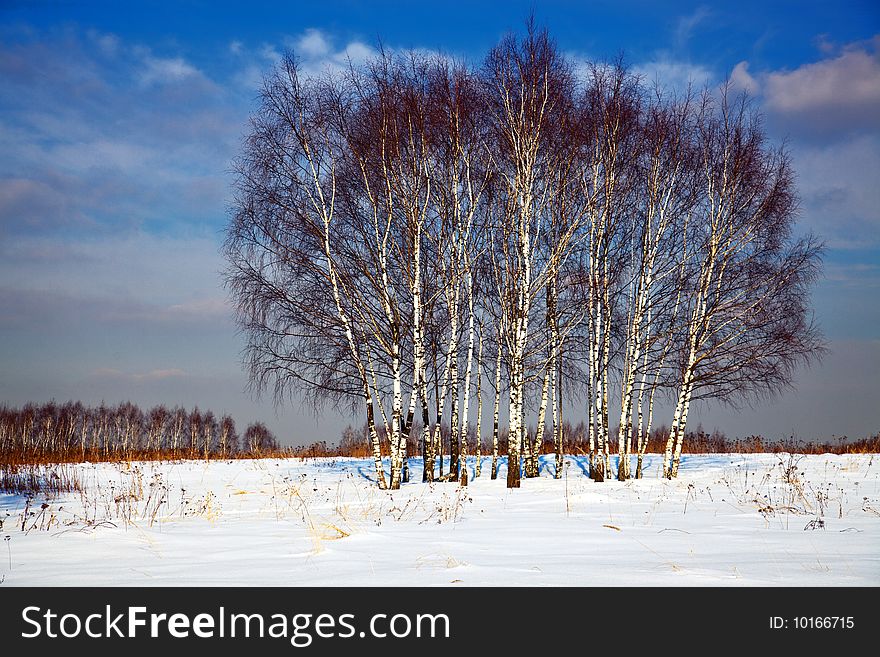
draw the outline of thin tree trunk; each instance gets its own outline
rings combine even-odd
[[[563,377],[563,352],[564,340],[559,343],[559,354],[557,366],[558,370],[556,384],[558,391],[558,454],[557,458],[561,463],[564,458],[564,451],[565,447],[564,440],[565,437],[564,432],[564,415],[563,410],[564,406]]]
[[[609,263],[606,255],[605,264],[604,308],[605,314],[605,321],[603,339],[603,355],[602,374],[603,378],[602,395],[602,414],[601,412],[603,442],[604,448],[603,454],[604,458],[604,476],[608,476],[610,472],[610,450],[609,446],[610,440],[609,415],[609,378],[610,366],[611,310],[609,300],[609,287],[607,282],[609,278]]]
[[[423,463],[423,482],[433,482],[434,478],[434,465],[433,448],[431,437],[429,413],[428,390],[425,367],[423,362],[420,377],[420,391],[422,411],[422,441]]]
[[[518,396],[520,392],[518,366],[515,353],[512,359],[512,371],[509,400],[509,414],[510,418],[507,451],[508,459],[507,488],[519,488],[520,462],[520,452],[521,430],[519,425],[521,421],[521,415],[518,403]]]
[[[687,389],[683,410],[679,424],[671,469],[671,478],[677,478],[680,463],[682,448],[686,433],[686,427],[693,387],[692,382]]]
[[[663,476],[670,479],[674,477],[673,468],[674,449],[679,445],[682,421],[686,420],[687,408],[689,401],[690,378],[689,365],[684,373],[682,382],[678,397],[668,438],[666,444],[663,465]]]
[[[482,444],[482,439],[481,428],[483,401],[481,389],[482,374],[483,346],[483,326],[481,320],[479,334],[479,341],[477,365],[477,388],[476,392],[478,408],[477,412],[476,433],[475,456],[476,460],[474,477],[479,479],[481,472]]]
[[[441,426],[445,400],[449,392],[450,386],[454,389],[458,383],[454,379],[450,382],[457,350],[457,297],[451,310],[451,331],[445,365],[442,389],[438,395],[435,431],[435,444],[439,459],[439,477],[443,479],[443,454],[442,431]],[[455,423],[450,428],[451,433],[455,433]],[[435,381],[435,391],[437,386]]]
[[[452,482],[457,479],[459,470],[459,448],[458,433],[459,411],[459,389],[458,366],[458,345],[456,340],[452,361],[450,394],[451,398],[450,411],[451,409],[450,426],[450,447],[449,454],[450,458],[449,471],[449,478]]]
[[[597,307],[596,335],[594,337],[596,344],[595,415],[596,437],[596,456],[594,464],[594,480],[598,482],[604,481],[605,477],[605,460],[604,456],[605,448],[604,424],[602,420],[602,387],[603,380],[601,367],[599,365],[599,358],[602,352],[600,348],[599,337],[602,331],[602,313],[601,309]]]
[[[563,462],[561,438],[559,420],[559,410],[557,402],[557,354],[559,347],[559,339],[558,322],[556,312],[556,281],[554,275],[548,284],[549,307],[548,311],[550,327],[550,357],[549,368],[551,375],[552,419],[552,427],[555,457],[555,478],[561,478]]]
[[[497,470],[499,450],[498,448],[499,430],[500,397],[501,395],[500,389],[501,369],[502,346],[499,334],[498,336],[495,372],[494,408],[493,421],[492,458],[491,473],[490,478],[494,481],[497,477]]]
[[[468,482],[467,476],[467,462],[468,422],[474,343],[475,334],[474,325],[473,292],[473,285],[469,262],[468,265],[467,281],[469,314],[468,337],[468,343],[461,422],[460,437],[460,477],[461,485],[466,486]]]
[[[544,375],[542,386],[542,392],[535,437],[526,466],[526,477],[535,477],[539,476],[539,457],[543,442],[546,417],[546,411],[550,386],[551,372],[551,362],[548,360]]]
[[[441,435],[441,431],[442,405],[439,384],[439,372],[436,366],[436,350],[434,356],[435,373],[436,371],[435,382],[435,416],[437,419],[431,441],[432,445],[432,463],[435,458],[439,458],[439,476],[442,477],[443,473],[443,457]],[[433,468],[432,470],[432,481],[433,479]]]

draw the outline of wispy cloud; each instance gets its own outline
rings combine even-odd
[[[66,32],[60,36],[35,34],[0,44],[0,105],[4,110],[0,129],[0,231],[6,235],[53,231],[62,228],[92,228],[93,236],[109,232],[124,232],[143,227],[211,222],[219,226],[225,217],[224,197],[228,184],[227,170],[248,114],[246,101],[228,93],[222,83],[215,82],[180,54],[160,52],[145,46],[128,43],[111,34]]]
[[[660,53],[656,59],[638,64],[633,67],[633,71],[642,77],[645,83],[649,85],[658,84],[661,89],[681,93],[690,87],[698,91],[704,86],[714,81],[716,76],[710,69],[702,65],[679,61],[666,54]]]
[[[122,328],[153,331],[160,331],[166,335],[232,330],[230,309],[222,298],[197,299],[186,303],[166,305],[143,301],[131,297],[91,294],[87,292],[59,291],[42,288],[26,288],[3,286],[0,290],[0,328],[29,330],[45,334],[52,334],[76,326],[91,326],[97,331],[105,332]]]
[[[177,82],[200,75],[200,71],[180,57],[166,58],[159,58],[147,55],[144,59],[144,69],[140,76],[141,82],[146,85]]]
[[[318,29],[309,29],[301,34],[284,40],[285,46],[293,51],[306,75],[316,75],[343,70],[351,64],[357,65],[376,55],[377,51],[370,46],[357,40],[353,40],[341,45],[330,35]]]
[[[357,65],[376,55],[376,49],[358,40],[352,40],[340,45],[330,34],[318,29],[311,28],[298,35],[284,39],[284,46],[292,50],[298,58],[305,74],[314,75],[345,69],[350,63]]]
[[[685,46],[695,30],[698,26],[711,16],[711,11],[706,5],[701,5],[688,15],[680,17],[676,22],[676,26],[674,32],[674,42],[676,47],[680,48]]]
[[[773,134],[788,139],[802,203],[801,223],[820,235],[830,248],[849,251],[873,249],[880,245],[880,187],[875,183],[880,166],[880,35],[872,39],[838,46],[823,37],[816,43],[823,57],[793,69],[757,70],[747,61],[741,61],[732,69],[731,80],[733,87],[756,97]],[[852,270],[851,275],[863,280],[868,272]]]
[[[147,372],[137,373],[123,372],[113,368],[99,368],[92,373],[93,378],[103,379],[120,380],[132,382],[153,381],[160,381],[175,378],[187,377],[187,373],[183,370],[178,368],[160,369],[155,369]]]
[[[845,264],[839,263],[826,263],[824,270],[825,279],[839,287],[843,287],[858,291],[875,290],[880,289],[880,264],[868,262],[850,262]]]
[[[794,143],[792,147],[795,169],[798,173],[798,184],[802,200],[802,223],[823,236],[831,247],[850,250],[872,249],[880,246],[880,188],[876,181],[880,165],[880,134],[838,140],[825,144]]]
[[[231,309],[223,298],[208,298],[162,306],[132,303],[120,304],[113,304],[98,315],[102,321],[116,324],[121,323],[151,327],[160,324],[181,328],[189,326],[206,328],[219,322],[228,323],[231,317]]]
[[[117,35],[110,33],[102,33],[93,29],[87,32],[88,37],[95,43],[106,56],[115,56],[120,51],[121,40]]]

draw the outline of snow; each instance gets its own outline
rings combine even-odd
[[[567,456],[566,477],[553,479],[553,455],[543,457],[540,479],[523,479],[520,490],[506,490],[503,460],[497,481],[489,480],[490,459],[484,459],[482,477],[473,479],[474,458],[469,458],[470,486],[447,483],[421,484],[420,458],[409,461],[414,480],[397,491],[381,491],[374,485],[372,460],[345,458],[67,465],[82,483],[82,491],[47,500],[35,497],[23,519],[26,498],[0,493],[0,536],[0,578],[5,586],[108,585],[301,585],[340,586],[433,585],[632,585],[831,586],[880,585],[880,462],[875,455],[732,455],[684,455],[678,480],[660,479],[660,456],[647,456],[645,480],[595,483],[586,476],[586,458]],[[798,469],[785,478],[787,465]]]

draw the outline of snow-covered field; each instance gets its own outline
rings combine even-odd
[[[5,586],[14,585],[371,585],[880,585],[880,459],[875,456],[685,455],[678,481],[659,479],[660,459],[649,456],[645,480],[596,484],[585,476],[586,460],[568,456],[565,477],[553,479],[552,455],[544,462],[540,479],[524,479],[520,490],[506,490],[503,466],[497,480],[490,480],[487,458],[480,479],[473,479],[473,459],[469,460],[471,483],[466,489],[450,483],[421,484],[420,460],[411,460],[414,481],[398,491],[380,491],[372,481],[372,462],[358,459],[312,459],[65,465],[81,483],[83,491],[48,500],[0,494],[0,578]]]

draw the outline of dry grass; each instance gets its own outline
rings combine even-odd
[[[62,463],[128,463],[136,461],[155,461],[170,462],[190,460],[221,461],[261,458],[288,458],[301,455],[295,448],[279,448],[269,450],[224,452],[205,452],[200,449],[160,449],[156,450],[134,449],[113,451],[101,450],[44,450],[35,453],[25,450],[5,450],[0,453],[0,468],[7,468],[25,465],[50,465]]]
[[[760,436],[731,440],[719,432],[707,433],[698,429],[687,434],[681,451],[690,454],[723,453],[744,453],[853,454],[880,453],[880,433],[870,437],[854,440],[843,437],[828,441],[803,441],[792,438],[773,440]],[[359,439],[355,438],[352,430],[348,428],[338,444],[330,445],[322,441],[301,447],[291,448],[288,455],[301,458],[316,457],[334,457],[367,458],[372,456],[366,437]],[[563,450],[566,454],[587,455],[588,444],[583,425],[572,427],[567,424],[564,433]],[[648,439],[647,453],[660,454],[664,452],[669,430],[662,426],[653,431]],[[548,432],[541,447],[541,454],[553,454],[555,447]],[[408,442],[408,454],[420,455],[419,441],[411,438]],[[482,455],[492,455],[491,439],[484,438],[482,445]],[[506,433],[502,433],[499,442],[499,454],[506,454]],[[468,449],[470,455],[475,453],[476,444],[473,434]],[[417,430],[413,430],[413,436],[421,433]],[[383,457],[387,455],[383,448]]]
[[[53,497],[61,494],[82,491],[82,486],[75,468],[71,468],[66,464],[54,464],[50,465],[38,464],[0,464],[0,492],[30,497],[38,496]]]
[[[61,480],[39,480],[28,467],[86,462],[97,463],[129,463],[137,461],[171,462],[188,460],[221,461],[244,459],[323,458],[333,457],[356,458],[370,458],[372,453],[366,439],[349,429],[335,445],[322,441],[299,447],[284,447],[254,451],[206,452],[201,449],[167,449],[91,450],[67,449],[32,451],[23,449],[3,450],[0,454],[0,491],[20,492],[45,486],[50,488],[67,485]],[[709,434],[699,429],[686,435],[682,452],[690,454],[719,453],[744,453],[853,454],[880,453],[880,433],[854,441],[844,437],[828,441],[802,441],[794,439],[772,440],[759,436],[731,440],[719,432]],[[587,455],[587,442],[583,425],[573,427],[566,425],[563,444],[565,454]],[[656,454],[664,452],[668,429],[659,426],[648,438],[647,452]],[[408,453],[415,456],[420,454],[420,444],[414,437],[408,441]],[[554,446],[548,433],[540,450],[542,454],[553,454]],[[502,433],[499,442],[499,454],[506,454],[506,433]],[[483,455],[491,454],[491,441],[484,438],[482,448]],[[476,443],[473,434],[468,453],[475,454]],[[387,456],[387,441],[383,441],[383,456]],[[412,435],[419,435],[419,431],[414,430]]]

